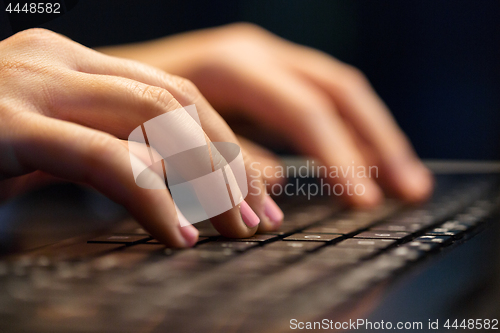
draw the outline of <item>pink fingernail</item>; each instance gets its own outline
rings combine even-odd
[[[282,211],[272,198],[268,195],[265,200],[264,212],[267,217],[275,224],[276,224],[280,223],[283,219],[284,215]]]
[[[199,232],[198,231],[194,226],[190,225],[182,227],[180,227],[180,231],[185,241],[187,247],[191,247],[195,245],[198,239]]]
[[[252,228],[256,226],[260,223],[260,219],[246,202],[247,201],[242,201],[240,205],[240,211],[242,218],[244,222],[248,227]]]
[[[190,224],[180,211],[177,211],[180,225],[180,231],[185,241],[187,247],[191,247],[195,245],[198,239],[199,232],[194,226]]]

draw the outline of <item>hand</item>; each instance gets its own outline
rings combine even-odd
[[[377,166],[379,179],[352,177],[351,173],[339,178],[330,178],[331,184],[340,183],[362,184],[366,190],[364,195],[344,196],[346,201],[356,206],[373,206],[382,200],[382,188],[410,202],[420,201],[428,197],[432,189],[432,178],[430,173],[418,159],[406,137],[398,127],[387,108],[371,87],[368,81],[360,71],[321,52],[286,41],[256,26],[247,24],[235,24],[224,27],[189,33],[140,44],[102,49],[105,53],[139,60],[190,79],[199,89],[213,106],[224,116],[230,116],[236,110],[268,130],[283,137],[301,153],[314,157],[327,166],[347,167],[351,166]]]
[[[174,203],[168,191],[144,189],[136,185],[131,169],[126,139],[133,129],[150,119],[186,105],[196,104],[206,140],[238,143],[235,135],[190,81],[133,61],[113,58],[84,47],[57,34],[39,28],[19,33],[0,43],[0,157],[0,193],[16,192],[40,178],[56,177],[92,186],[115,201],[124,205],[137,220],[157,239],[168,245],[177,247],[191,246],[197,241],[198,231],[191,225],[180,227]],[[240,208],[236,207],[212,219],[214,226],[224,235],[231,237],[248,237],[256,231],[258,219],[244,201]],[[248,195],[247,201],[260,217],[263,229],[277,228],[283,216],[262,189],[260,195]],[[249,165],[251,158],[243,151],[247,172],[251,172]],[[150,181],[164,181],[152,171]],[[190,133],[184,129],[181,134],[189,137]],[[258,179],[259,187],[263,183]]]

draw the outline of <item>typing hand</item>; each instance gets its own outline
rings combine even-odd
[[[124,205],[137,220],[156,238],[166,244],[175,247],[191,246],[197,241],[198,231],[191,225],[180,227],[173,200],[167,190],[144,189],[136,185],[131,168],[126,139],[134,128],[155,117],[191,104],[196,105],[206,138],[213,141],[238,142],[230,128],[208,103],[192,83],[187,80],[134,61],[114,58],[87,48],[57,34],[41,29],[23,31],[0,43],[0,180],[0,192],[3,196],[20,191],[31,183],[49,176],[90,185],[117,202]],[[256,231],[258,219],[246,203],[242,203],[242,211],[237,206],[212,219],[212,223],[223,235],[231,237],[248,237]],[[282,215],[276,205],[261,191],[261,195],[248,195],[250,205],[259,215],[263,229],[276,228],[281,222]],[[245,167],[250,170],[251,157],[244,153]],[[150,181],[164,181],[152,171]],[[256,185],[262,187],[262,181],[258,177]],[[191,135],[184,130],[181,134],[187,136]]]
[[[350,172],[337,178],[329,178],[330,184],[363,184],[365,189],[364,195],[344,195],[344,199],[351,204],[359,206],[373,206],[382,200],[382,189],[410,202],[420,201],[428,197],[432,189],[432,178],[430,173],[418,159],[406,137],[398,127],[387,108],[371,87],[368,81],[360,71],[316,50],[288,42],[256,26],[247,24],[235,24],[218,28],[198,31],[140,44],[107,48],[102,51],[114,55],[136,59],[190,79],[222,116],[233,116],[236,111],[258,123],[264,128],[281,136],[301,153],[318,159],[325,165],[346,169],[350,166],[362,167],[377,166],[379,178],[358,177]]]

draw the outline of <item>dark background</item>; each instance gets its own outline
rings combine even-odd
[[[500,153],[500,0],[415,0],[411,1],[391,0],[224,0],[206,1],[184,0],[159,0],[123,1],[81,0],[75,8],[61,17],[41,26],[61,33],[90,47],[146,40],[184,31],[220,25],[237,21],[253,22],[287,39],[323,50],[365,72],[377,91],[392,110],[400,125],[409,136],[421,158],[479,159],[499,159]]]

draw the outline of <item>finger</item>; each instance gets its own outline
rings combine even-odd
[[[197,108],[202,127],[211,141],[216,142],[230,142],[240,144],[227,124],[211,106],[192,83],[176,76],[169,75],[155,68],[128,60],[114,58],[102,55],[100,64],[81,64],[82,70],[92,73],[100,73],[104,70],[106,74],[130,78],[136,81],[165,89],[184,106],[195,104]],[[267,230],[275,229],[282,223],[282,213],[273,201],[265,195],[265,188],[261,177],[251,168],[252,158],[242,149],[247,177],[249,193],[245,199],[259,218],[261,227]],[[229,211],[211,219],[215,227],[224,235],[235,237],[246,237],[254,233],[256,229],[252,221],[247,221],[243,218],[244,223],[233,224],[229,222],[239,213]]]
[[[354,167],[366,167],[365,161],[346,129],[342,120],[335,110],[335,106],[327,96],[306,82],[291,74],[276,68],[254,68],[247,66],[232,69],[240,75],[232,77],[235,91],[231,91],[233,98],[239,100],[242,106],[248,115],[258,120],[270,130],[278,132],[285,136],[300,152],[316,157],[326,166],[339,169],[350,170]],[[343,197],[348,203],[360,206],[373,206],[381,200],[382,194],[377,184],[370,178],[360,178],[350,172],[339,174],[337,178],[328,178],[332,185],[340,184],[345,188],[350,186],[355,187],[359,185],[359,192],[364,195],[350,195],[344,190]]]
[[[135,218],[158,240],[170,246],[177,247],[193,246],[197,239],[197,230],[190,225],[184,227],[180,226],[181,216],[177,216],[174,204],[166,189],[150,190],[143,189],[136,185],[130,166],[129,153],[116,138],[104,133],[78,125],[34,114],[22,114],[17,117],[22,118],[23,127],[19,129],[12,141],[13,155],[11,160],[15,164],[27,169],[39,170],[68,180],[89,184],[107,196],[126,207]],[[155,173],[151,172],[147,176],[151,183],[164,183]]]
[[[245,200],[258,217],[260,221],[259,226],[259,231],[268,231],[277,229],[281,225],[284,216],[281,210],[271,197],[266,194],[266,190],[262,176],[257,169],[253,168],[254,162],[254,157],[241,145],[231,129],[218,113],[211,106],[206,99],[202,96],[194,85],[189,84],[189,88],[179,89],[179,85],[175,85],[171,88],[172,93],[185,105],[192,104],[196,104],[199,111],[200,119],[202,126],[212,141],[223,142],[232,142],[240,145],[243,157],[247,179],[248,189],[248,194]],[[221,215],[211,220],[215,227],[223,231],[227,229],[225,216]]]
[[[382,169],[381,174],[385,179],[385,183],[400,196],[410,201],[419,201],[429,197],[432,187],[432,178],[429,171],[417,157],[404,133],[400,130],[388,109],[374,91],[366,78],[358,71],[328,56],[312,50],[305,49],[302,53],[289,57],[288,65],[317,84],[332,97],[344,117],[351,123],[357,132],[376,154]],[[307,66],[303,66],[305,56],[308,60]],[[302,61],[298,62],[296,57],[301,57]]]
[[[380,185],[389,196],[405,199],[406,201],[413,202],[418,202],[427,198],[427,196],[419,197],[415,197],[414,194],[410,195],[405,195],[405,193],[400,190],[401,184],[405,183],[406,179],[396,178],[401,176],[391,169],[387,167],[384,167],[384,163],[381,160],[380,154],[376,151],[370,143],[360,135],[348,119],[345,119],[345,123],[349,130],[358,148],[362,153],[368,163],[368,165],[380,167],[380,171],[376,170],[377,177],[376,177]],[[432,182],[432,176],[431,177],[430,176]],[[432,188],[432,183],[430,187]]]
[[[81,91],[71,95],[65,103],[61,103],[57,111],[57,117],[111,133],[122,139],[127,138],[133,130],[149,120],[169,112],[180,109],[182,106],[172,94],[164,88],[153,86],[130,79],[116,76],[80,73],[81,79],[80,87]],[[226,237],[248,237],[254,234],[257,229],[259,219],[252,215],[252,210],[244,204],[242,213],[239,205],[211,219],[218,231]],[[162,142],[166,143],[169,147],[154,147],[158,149],[163,148],[168,150],[180,143],[193,142],[193,136],[200,132],[198,124],[185,112],[174,119],[177,124],[164,124],[169,127],[163,131]],[[221,154],[211,148],[210,153],[213,167],[226,164]],[[210,138],[202,131],[204,136],[205,144],[210,144]],[[75,86],[67,88],[71,91],[75,91]],[[212,134],[217,133],[217,129],[212,129]],[[62,107],[69,104],[72,109]]]
[[[286,180],[283,170],[283,166],[278,159],[273,153],[261,146],[238,135],[238,139],[244,149],[252,156],[254,161],[251,165],[251,168],[259,170],[259,174],[263,176],[265,186],[268,193],[272,193],[273,187],[276,186],[280,187],[283,186]],[[267,199],[266,215],[273,216],[273,220],[282,222],[284,215],[280,208],[275,203],[269,196]],[[258,226],[260,232],[270,231],[264,227],[265,225],[262,224]],[[274,224],[277,228],[280,225],[276,223]]]
[[[237,136],[238,140],[243,148],[252,156],[255,162],[252,166],[253,168],[257,168],[262,176],[265,182],[265,184],[268,190],[275,184],[283,184],[285,181],[285,177],[279,171],[283,166],[278,157],[273,153],[267,149],[241,136]]]
[[[0,186],[2,190],[0,194],[0,202],[4,201],[29,191],[31,191],[44,186],[58,182],[64,181],[60,179],[39,171],[35,171],[21,176],[14,177],[10,177],[1,181]]]

